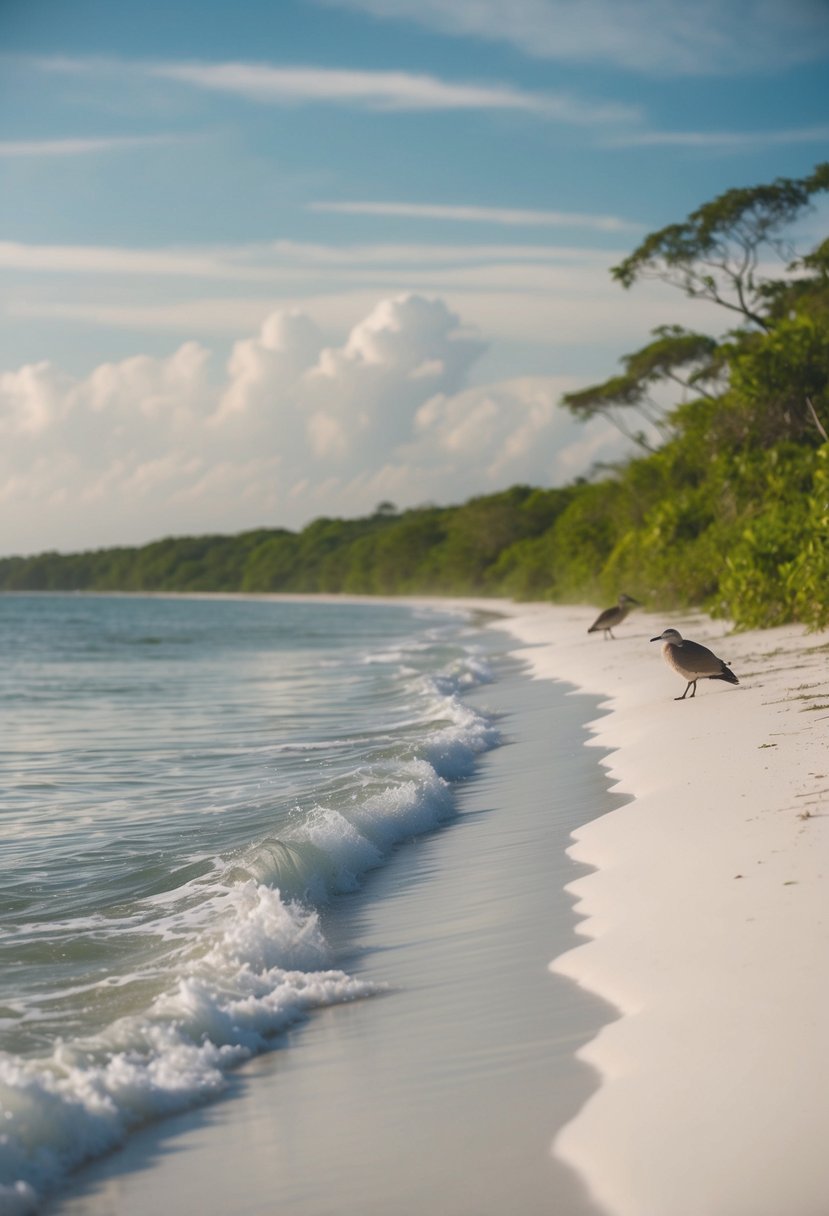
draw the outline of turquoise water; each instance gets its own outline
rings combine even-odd
[[[139,1124],[205,1100],[223,1089],[229,1069],[267,1047],[278,1033],[319,1007],[374,996],[383,985],[336,969],[318,915],[338,894],[359,889],[362,874],[385,863],[400,842],[438,827],[455,814],[455,782],[472,773],[478,755],[500,742],[495,723],[465,695],[495,674],[476,627],[462,615],[398,605],[195,598],[0,596],[0,636],[6,673],[0,693],[0,837],[5,865],[0,901],[0,1212],[27,1212],[82,1162],[117,1145]]]

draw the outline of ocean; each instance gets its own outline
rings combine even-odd
[[[432,989],[439,967],[462,1010],[482,975],[482,1002],[499,1007],[499,980],[520,957],[514,944],[497,942],[509,917],[497,903],[499,873],[480,872],[481,854],[463,850],[489,808],[463,808],[486,754],[509,745],[497,699],[486,700],[517,669],[510,640],[472,613],[451,606],[245,598],[51,595],[0,596],[0,636],[7,672],[0,691],[3,878],[0,900],[0,1214],[18,1216],[60,1196],[79,1167],[220,1096],[277,1044],[293,1064],[279,1079],[289,1125],[279,1131],[283,1175],[298,1168],[295,1116],[312,1101],[312,1066],[303,1067],[306,1025],[325,1027],[324,1009],[373,1003],[377,1044],[392,1025],[394,988],[425,983],[384,955],[401,931],[422,943]],[[546,968],[556,938],[536,900],[550,865],[516,815],[506,821],[507,843],[528,843],[532,879],[520,858],[508,901],[514,912],[531,896],[517,939],[541,942],[533,983],[551,984]],[[548,1025],[549,1011],[513,977],[503,995],[510,1035],[529,1037],[530,1048],[510,1048],[516,1078],[540,1069],[545,1035],[571,1056],[580,1033]],[[476,920],[486,929],[497,980],[440,957],[441,939],[459,936]],[[431,997],[412,1032],[433,1062],[463,1022]],[[561,827],[560,865],[569,827],[600,806],[603,792],[591,761],[582,796]],[[318,1084],[320,1112],[306,1147],[306,1179],[327,1176],[314,1160],[332,1095]],[[459,872],[451,876],[451,852],[407,848],[408,842],[436,840],[454,824]],[[547,1116],[531,1108],[547,1187]],[[432,899],[405,908],[407,890],[422,887],[425,857]],[[490,1055],[502,1077],[508,1063],[488,1037],[470,1074]],[[466,1211],[463,1178],[457,1203],[428,1197],[432,1210]],[[446,1100],[444,1075],[424,1098],[426,1111]],[[389,1120],[377,1108],[368,1137],[379,1144]],[[315,1214],[329,1209],[319,1197],[285,1210]],[[560,919],[565,945],[573,931],[564,895]],[[330,1144],[348,1145],[343,1120],[331,1129]],[[475,915],[462,912],[470,867]],[[367,1197],[331,1211],[374,1211]],[[352,1146],[342,1156],[345,1170],[362,1169]],[[532,1084],[525,1079],[512,1101],[526,1106]],[[399,1081],[413,1098],[425,1075]],[[366,924],[374,912],[376,941],[366,950]],[[347,1087],[348,1125],[360,1123]],[[376,1051],[360,1070],[365,1081],[375,1067]],[[387,1085],[397,1066],[386,1064],[379,1081]],[[525,790],[523,812],[539,816]],[[433,877],[450,878],[442,896]]]
[[[371,996],[377,987],[332,966],[318,909],[384,861],[400,841],[433,829],[453,812],[452,783],[470,774],[477,755],[498,743],[497,727],[464,704],[463,691],[492,677],[466,616],[402,606],[169,597],[11,595],[0,598],[0,646],[4,655],[0,773],[4,881],[0,890],[0,1095],[4,1116],[0,1141],[0,1210],[24,1209],[80,1162],[112,1147],[138,1124],[199,1101],[222,1089],[226,1072],[313,1008]]]

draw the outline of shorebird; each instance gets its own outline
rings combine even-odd
[[[611,627],[618,625],[626,618],[632,607],[638,606],[638,601],[625,594],[621,594],[617,605],[603,611],[589,629],[588,633],[603,631],[605,641],[608,635],[614,640]]]
[[[663,641],[662,653],[665,661],[688,682],[681,697],[673,698],[677,700],[685,699],[689,688],[692,688],[691,699],[695,696],[697,680],[702,679],[719,679],[735,685],[740,682],[723,660],[714,655],[709,649],[695,642],[683,638],[676,629],[668,628],[650,641]]]

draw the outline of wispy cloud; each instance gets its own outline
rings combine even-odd
[[[281,240],[251,244],[192,248],[135,248],[81,245],[44,245],[0,241],[0,269],[11,271],[152,278],[214,279],[271,282],[293,271],[300,273],[323,271],[329,275],[340,271],[358,274],[396,268],[422,269],[471,265],[485,267],[505,264],[558,265],[590,263],[603,266],[622,252],[538,244],[465,245],[443,244],[386,244],[335,246]]]
[[[0,158],[69,157],[120,151],[143,147],[176,144],[184,142],[192,137],[162,134],[142,136],[64,138],[47,140],[10,140],[0,141]]]
[[[584,102],[569,95],[530,92],[499,84],[481,84],[448,81],[429,75],[392,71],[362,71],[307,67],[286,67],[245,63],[199,64],[160,64],[149,69],[151,74],[176,80],[206,89],[229,93],[262,102],[335,101],[388,110],[508,110],[528,112],[570,123],[587,123],[630,120],[638,116],[638,108],[627,106]]]
[[[77,245],[39,245],[0,241],[0,268],[10,270],[80,274],[154,277],[217,278],[261,278],[263,274],[254,267],[234,265],[230,259],[214,252],[201,250],[149,249]]]
[[[608,137],[602,141],[605,146],[626,147],[671,146],[733,151],[754,151],[761,148],[798,143],[827,143],[829,139],[829,125],[783,130],[747,131],[651,131],[629,132]]]
[[[697,0],[693,6],[682,0],[527,0],[451,0],[317,0],[322,4],[359,10],[380,18],[409,20],[443,33],[509,44],[534,57],[564,62],[607,63],[653,76],[730,74],[780,68],[814,60],[829,49],[829,28],[824,0],[730,0]]]
[[[72,74],[97,75],[126,73],[164,80],[264,104],[287,105],[334,103],[379,111],[505,111],[531,114],[554,121],[576,125],[614,124],[639,121],[642,109],[635,105],[585,100],[570,94],[528,91],[507,84],[445,80],[432,75],[390,70],[379,71],[243,62],[148,61],[54,56],[33,60],[39,70]]]
[[[674,323],[709,332],[718,332],[723,323],[716,306],[671,295],[671,289],[654,281],[620,304],[618,286],[611,281],[607,266],[591,261],[568,268],[506,267],[394,273],[386,269],[371,275],[298,276],[287,283],[281,274],[270,289],[255,294],[230,292],[181,298],[129,290],[118,293],[55,292],[50,300],[41,293],[29,299],[19,288],[4,309],[8,318],[24,318],[29,326],[36,320],[58,320],[97,329],[176,334],[185,337],[234,336],[258,323],[272,309],[303,307],[328,331],[351,324],[360,311],[372,307],[381,294],[417,290],[432,296],[438,292],[494,342],[540,346],[548,353],[554,348],[563,351],[561,362],[565,367],[579,361],[573,352],[602,342],[618,352],[638,347],[643,334],[664,321],[667,307]],[[511,364],[519,375],[525,370],[525,354]]]
[[[318,212],[332,212],[344,214],[393,217],[432,220],[444,220],[467,223],[488,223],[508,226],[529,227],[542,226],[576,228],[615,232],[639,230],[641,226],[616,217],[566,212],[452,205],[384,202],[331,202],[320,201],[309,204],[309,209]]]
[[[485,244],[417,243],[401,244],[383,243],[338,246],[279,240],[266,247],[257,247],[259,257],[268,251],[293,263],[329,265],[353,265],[365,267],[375,265],[406,266],[445,265],[471,263],[515,262],[594,263],[604,265],[611,259],[624,256],[624,248],[615,253],[603,248],[590,248],[571,245],[527,244]]]

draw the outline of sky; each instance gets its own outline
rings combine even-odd
[[[620,357],[645,345],[654,326],[671,322],[718,335],[732,317],[656,282],[623,291],[608,272],[649,234],[728,189],[804,175],[829,156],[829,0],[426,0],[141,0],[0,0],[0,555],[138,544],[165,536],[303,526],[315,517],[370,514],[380,502],[454,504],[516,484],[561,485],[625,454],[624,440],[606,423],[578,424],[560,404],[563,393],[615,375]],[[829,209],[823,202],[797,233],[805,251],[825,236]]]

